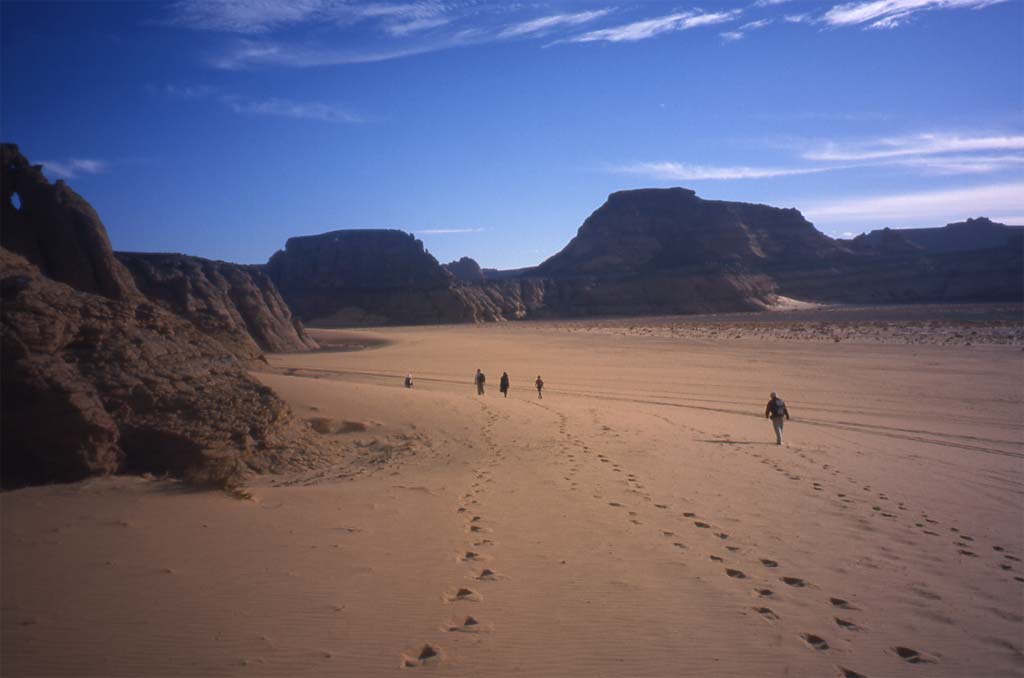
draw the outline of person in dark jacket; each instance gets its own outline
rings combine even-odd
[[[484,395],[484,388],[486,380],[484,373],[478,368],[474,379],[477,389],[478,395]]]
[[[510,383],[509,378],[507,372],[503,372],[503,373],[500,379],[500,383],[499,388],[502,394],[507,398],[508,392],[510,387]]]
[[[538,398],[542,400],[542,390],[544,386],[544,382],[539,374],[536,380],[535,384],[538,394]]]
[[[776,444],[782,446],[783,438],[783,431],[784,421],[789,419],[790,417],[787,407],[784,401],[778,397],[777,393],[772,392],[765,411],[765,417],[770,419],[777,439]]]

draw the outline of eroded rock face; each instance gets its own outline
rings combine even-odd
[[[466,322],[474,320],[473,312],[453,290],[453,276],[438,263],[411,234],[396,230],[348,230],[288,239],[284,250],[274,253],[265,269],[295,314],[304,321],[335,325],[353,324]]]
[[[564,249],[538,266],[537,273],[550,277],[647,274],[696,267],[707,270],[742,266],[754,269],[775,263],[817,260],[833,255],[840,249],[833,240],[818,231],[796,210],[754,204],[703,200],[688,188],[626,190],[615,193],[583,223],[577,234]]]
[[[96,473],[147,471],[221,481],[246,468],[266,470],[296,454],[302,431],[293,424],[289,409],[274,393],[251,378],[231,351],[192,323],[149,301],[135,286],[130,274],[113,256],[104,227],[87,203],[61,184],[47,189],[37,167],[31,167],[12,145],[3,147],[4,241],[27,252],[25,257],[0,247],[0,358],[2,362],[2,478],[4,486],[74,480]],[[10,196],[17,190],[21,209],[12,206]],[[17,211],[15,220],[7,222],[8,211]]]
[[[479,264],[473,259],[469,257],[461,257],[460,259],[445,264],[444,268],[451,272],[455,279],[464,282],[479,282],[484,280],[484,274]]]
[[[178,254],[158,254],[117,252],[116,257],[131,273],[139,290],[149,299],[176,314],[189,320],[205,333],[218,339],[236,356],[244,360],[260,358],[263,352],[293,352],[314,349],[318,346],[291,312],[271,280],[257,267],[234,264]]]
[[[114,299],[126,298],[138,293],[130,275],[114,261],[106,231],[92,206],[60,180],[51,185],[43,174],[40,166],[31,166],[14,144],[1,144],[0,149],[2,156],[3,227],[0,231],[0,246],[25,257],[46,276],[82,291],[96,293]],[[20,209],[14,206],[13,197],[17,193]]]

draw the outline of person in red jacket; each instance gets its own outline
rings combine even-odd
[[[778,397],[777,393],[772,392],[765,411],[765,417],[771,419],[772,424],[776,437],[776,445],[782,445],[782,441],[784,421],[790,418],[788,410],[784,401]]]

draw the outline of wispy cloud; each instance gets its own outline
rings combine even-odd
[[[246,39],[238,42],[212,59],[210,63],[217,68],[227,70],[236,70],[260,66],[275,66],[301,68],[379,62],[402,58],[472,44],[473,39],[470,34],[458,34],[449,39],[414,46],[362,50],[340,49],[305,44],[299,45]]]
[[[924,11],[948,9],[979,9],[1006,2],[1007,0],[863,0],[833,6],[820,18],[825,24],[836,27],[864,25],[869,28],[892,28],[901,25],[910,19],[912,15]]]
[[[808,204],[801,209],[810,219],[835,222],[889,222],[928,223],[956,221],[971,216],[986,215],[995,218],[1008,214],[1021,214],[1024,209],[1024,182],[989,185],[918,192],[856,197]]]
[[[818,148],[804,152],[804,158],[811,160],[848,162],[854,161],[877,160],[904,157],[985,151],[1017,151],[1024,150],[1024,135],[971,135],[929,133],[911,136],[883,138],[866,142],[846,143],[828,142]]]
[[[1024,167],[1024,155],[1001,155],[997,156],[987,155],[956,155],[949,156],[904,158],[891,162],[907,167],[921,169],[925,174],[946,175],[989,174]]]
[[[250,34],[262,33],[307,20],[322,10],[325,4],[323,0],[291,0],[287,3],[276,0],[179,0],[170,6],[172,16],[169,20],[170,24],[195,29]]]
[[[342,0],[238,0],[178,0],[170,5],[169,24],[194,29],[255,35],[310,22],[346,25],[366,20],[377,20],[381,29],[393,35],[399,36],[443,25],[450,20],[444,16],[450,6],[437,1],[424,0],[411,2],[349,2]]]
[[[940,134],[931,133],[900,137],[893,137],[853,142],[819,142],[808,150],[805,142],[789,142],[781,147],[799,155],[783,166],[709,165],[664,161],[611,165],[606,168],[613,172],[640,175],[659,180],[686,181],[764,179],[838,171],[859,168],[903,168],[916,174],[928,176],[978,175],[1015,171],[1024,167],[1024,135],[976,134]]]
[[[640,175],[660,180],[679,181],[757,179],[809,174],[831,171],[838,168],[829,167],[793,168],[697,165],[673,162],[643,162],[610,167],[613,172]]]
[[[342,105],[319,102],[298,102],[276,97],[264,98],[256,98],[225,92],[214,87],[205,85],[177,84],[167,84],[162,86],[150,86],[146,89],[154,95],[186,101],[206,100],[215,102],[238,114],[270,116],[335,123],[355,123],[362,122],[363,118]]]
[[[735,41],[743,38],[747,32],[763,28],[773,23],[773,19],[760,19],[743,24],[735,30],[721,33],[721,37],[728,41]]]
[[[94,159],[72,158],[65,161],[44,161],[41,163],[46,173],[59,178],[71,179],[83,175],[93,175],[103,173],[109,169],[109,162]]]
[[[188,100],[208,98],[216,93],[216,88],[206,85],[184,85],[169,83],[159,87],[151,86],[147,88],[151,93],[159,94],[171,98]]]
[[[735,20],[742,12],[741,10],[729,10],[731,11],[706,13],[702,12],[683,12],[608,28],[591,31],[568,39],[568,41],[581,43],[598,41],[615,42],[629,42],[647,39],[663,33],[692,29],[702,26],[724,23]]]
[[[233,112],[244,114],[261,115],[337,123],[354,123],[361,122],[361,118],[340,106],[316,102],[297,102],[275,98],[260,100],[239,98],[230,96],[220,99]]]
[[[609,14],[610,10],[605,9],[569,14],[561,14],[542,17],[526,21],[508,26],[499,33],[499,37],[507,38],[524,36],[548,31],[554,27],[576,26],[596,20]]]
[[[434,235],[455,234],[459,234],[483,232],[485,228],[443,228],[441,229],[426,229],[415,231],[419,234]]]

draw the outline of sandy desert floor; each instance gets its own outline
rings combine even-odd
[[[592,331],[565,323],[366,330],[363,334],[318,330],[321,340],[367,345],[366,350],[271,356],[271,369],[258,375],[345,450],[329,468],[253,479],[248,501],[157,479],[117,478],[3,493],[2,676],[482,676],[991,677],[1024,675],[1024,467],[1024,356],[1019,345],[928,345],[848,340],[836,342],[634,331]],[[785,398],[793,415],[780,448],[762,414],[771,389]],[[488,375],[487,395],[478,398],[471,381],[477,366]],[[511,395],[503,399],[496,388],[503,369],[512,377]],[[531,385],[538,373],[548,384],[541,401]],[[405,372],[414,373],[415,389],[402,388]]]

